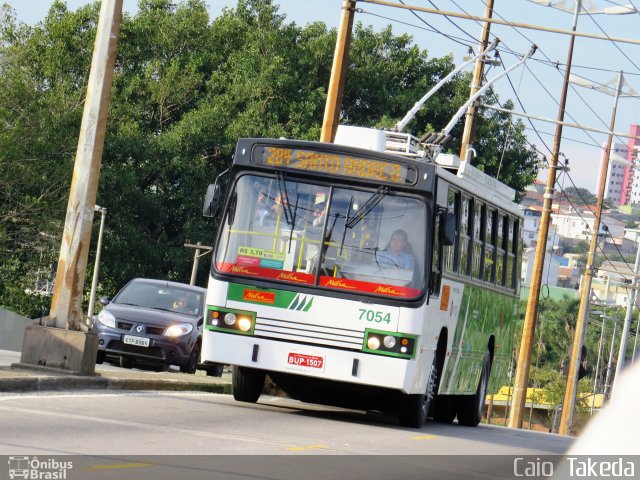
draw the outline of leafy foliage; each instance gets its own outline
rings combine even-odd
[[[229,164],[238,137],[266,136],[311,139],[319,138],[336,36],[336,32],[320,22],[301,27],[288,21],[270,0],[243,0],[217,18],[210,20],[204,0],[140,0],[138,14],[123,16],[97,203],[108,209],[99,294],[111,294],[133,276],[147,276],[181,280],[189,278],[192,252],[182,246],[187,241],[212,242],[214,225],[199,216],[204,188]],[[0,304],[29,316],[40,315],[47,299],[23,293],[32,288],[39,271],[44,276],[57,258],[98,15],[98,2],[71,12],[60,0],[56,0],[43,22],[32,27],[16,22],[8,6],[0,9]],[[355,27],[341,115],[344,123],[368,126],[395,123],[426,91],[453,68],[452,58],[431,58],[406,35],[395,36],[390,27],[378,33],[360,23]],[[526,146],[521,122],[510,126],[506,114],[482,112],[477,129],[477,165],[520,191],[535,176],[535,153]],[[459,75],[425,106],[409,126],[415,134],[442,127],[468,96],[469,75]],[[450,147],[457,152],[462,124],[456,127]],[[203,267],[199,279],[202,284],[207,276]]]

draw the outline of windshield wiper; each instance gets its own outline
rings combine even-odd
[[[369,212],[374,209],[383,198],[387,195],[389,190],[387,186],[380,186],[375,193],[371,195],[354,216],[349,219],[345,224],[345,228],[354,228]]]
[[[281,202],[281,206],[284,212],[285,216],[285,220],[289,225],[293,225],[293,215],[290,204],[289,205],[289,200],[283,173],[279,170],[276,174],[280,198]]]
[[[347,228],[353,228],[351,227],[347,227],[350,222],[350,212],[352,208],[353,204],[353,196],[351,196],[349,206],[346,214],[345,223],[343,230],[339,253],[341,256],[343,252],[343,248],[345,240]]]
[[[289,244],[288,253],[290,253],[291,246],[292,242],[292,237],[293,231],[295,227],[295,223],[297,218],[298,206],[300,194],[298,193],[296,200],[295,207],[292,215],[292,219],[290,232],[289,237]]]

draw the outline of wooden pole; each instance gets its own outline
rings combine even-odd
[[[334,141],[339,121],[346,74],[348,63],[353,23],[355,14],[355,0],[344,0],[342,7],[342,15],[337,37],[335,50],[328,92],[320,141],[332,143]]]
[[[123,0],[102,0],[94,48],[71,186],[50,312],[50,317],[57,328],[78,329],[82,319],[82,300],[94,212],[104,140],[118,37],[119,33]]]

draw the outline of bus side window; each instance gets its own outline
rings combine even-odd
[[[514,285],[513,281],[514,281],[513,275],[516,267],[515,264],[515,260],[514,235],[515,231],[514,226],[514,221],[512,217],[507,217],[506,219],[508,223],[507,247],[507,251],[505,267],[506,273],[506,287],[509,289],[513,289]]]
[[[482,266],[484,230],[485,210],[485,206],[474,200],[473,231],[472,270],[472,277],[478,279],[482,280]]]
[[[460,243],[460,256],[458,272],[463,275],[469,275],[470,257],[470,247],[472,222],[471,201],[468,197],[463,195],[461,203],[460,232],[459,231]]]
[[[519,289],[520,270],[522,258],[521,241],[521,233],[520,222],[517,218],[515,221],[514,219],[513,244],[513,254],[514,258],[513,273],[513,283],[509,287],[513,289],[517,292]]]
[[[498,215],[497,238],[496,272],[496,285],[503,286],[505,285],[505,271],[504,266],[506,259],[506,240],[508,232],[507,231],[507,217],[501,214]]]
[[[496,227],[496,220],[497,216],[495,210],[487,208],[486,213],[485,248],[484,261],[484,281],[490,283],[495,283],[495,261]]]
[[[459,259],[460,229],[459,227],[456,236],[455,241],[453,245],[444,247],[445,265],[445,270],[449,272],[457,272],[458,268]],[[450,189],[448,193],[447,204],[447,211],[450,213],[454,213],[458,224],[460,224],[460,211],[461,197],[460,193]]]

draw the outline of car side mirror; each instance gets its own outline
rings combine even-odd
[[[205,197],[203,209],[203,216],[208,217],[214,217],[218,209],[219,209],[222,197],[221,189],[219,184],[215,183],[208,186],[207,191]]]
[[[450,212],[443,212],[440,217],[441,225],[440,225],[442,233],[443,233],[442,242],[444,246],[450,246],[454,245],[457,228],[457,219],[455,214]]]
[[[102,297],[99,299],[99,303],[105,306],[111,302],[111,298],[109,297]]]

